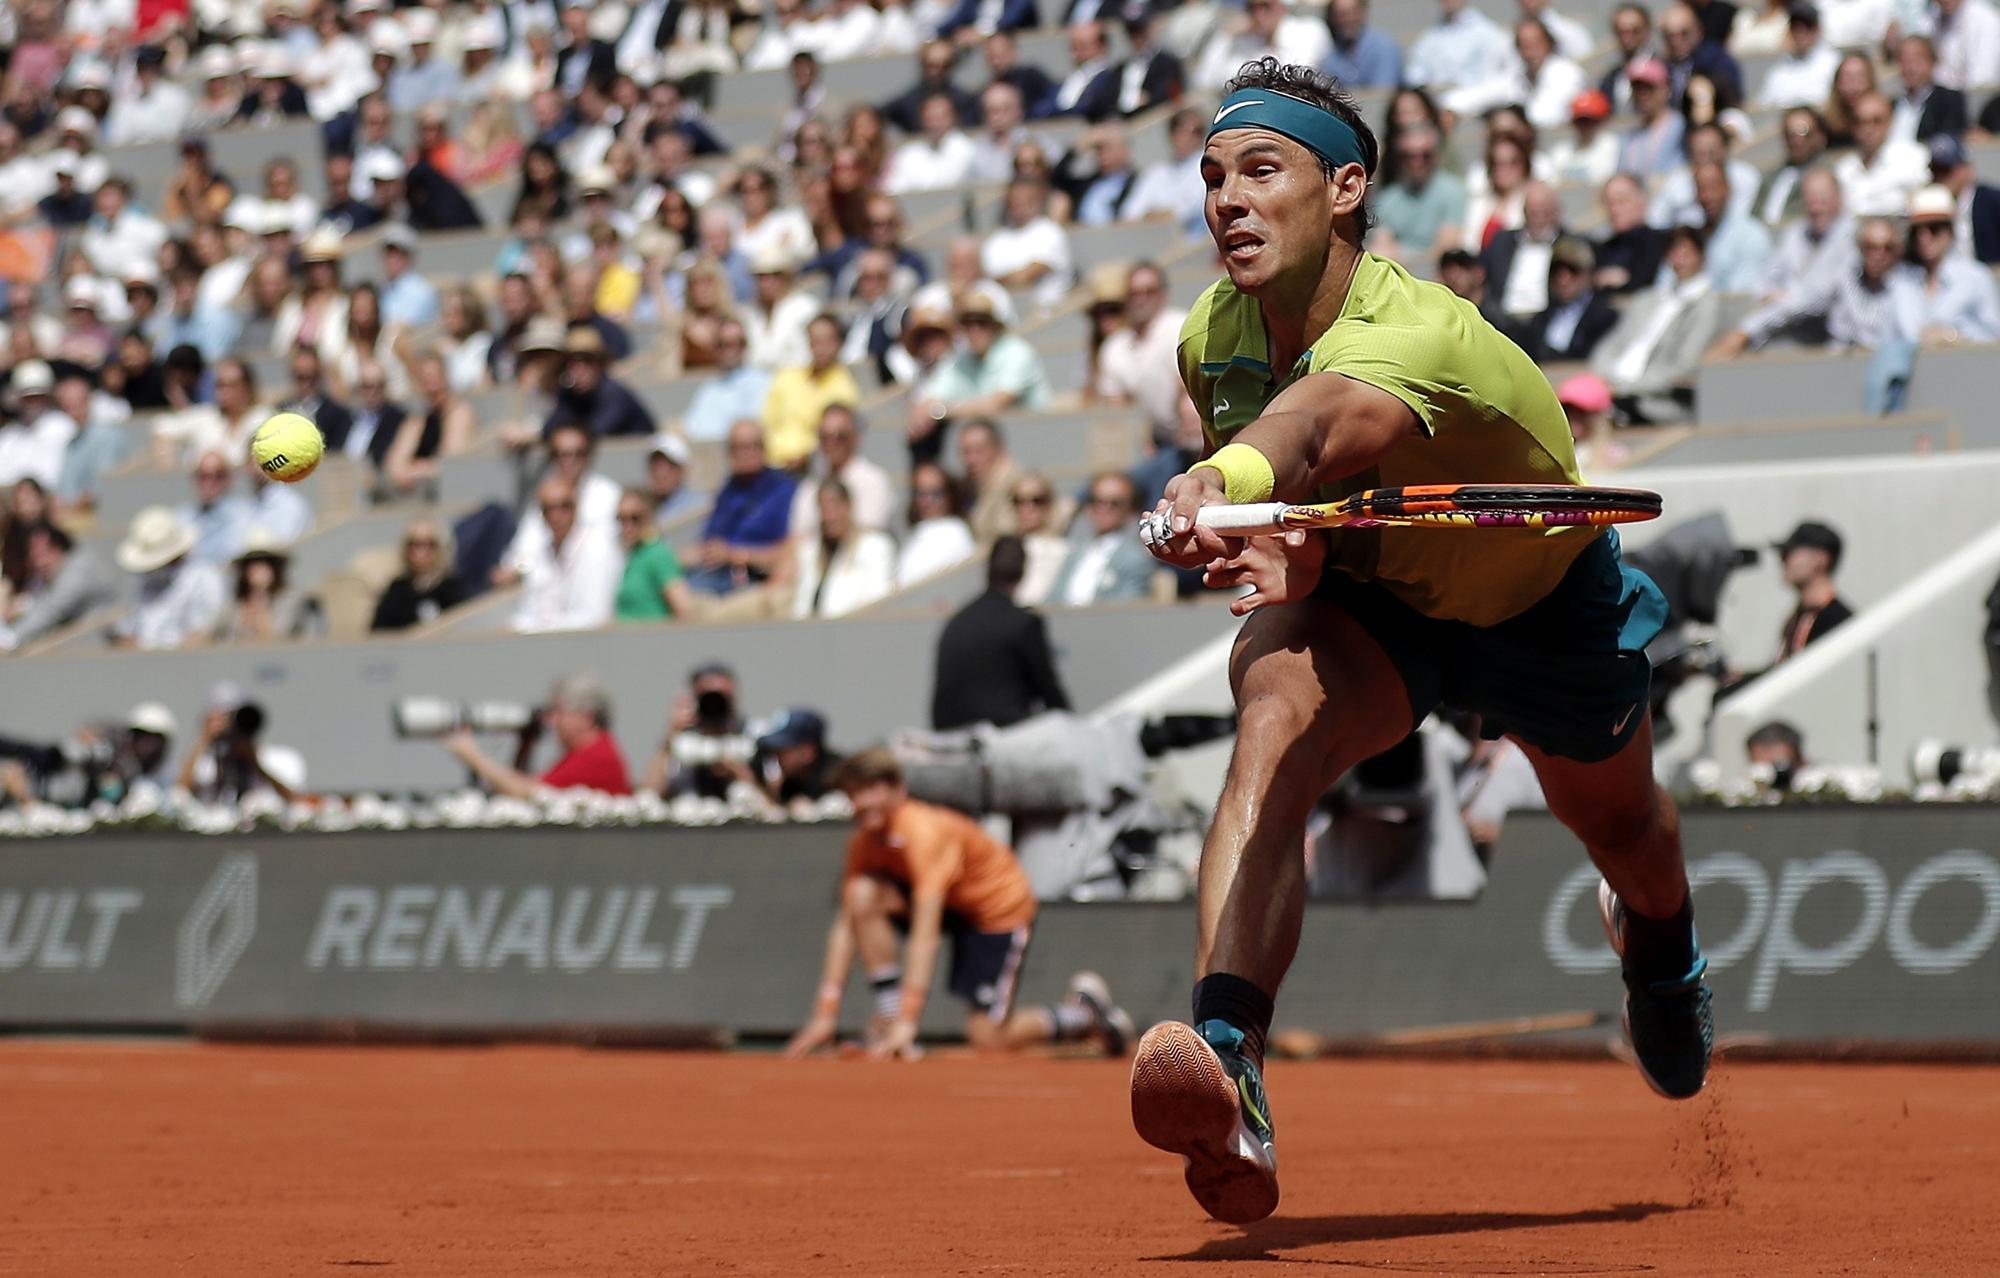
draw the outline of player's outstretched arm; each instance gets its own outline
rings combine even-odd
[[[941,938],[946,897],[943,891],[934,889],[912,893],[909,916],[909,934],[904,953],[903,974],[897,1017],[871,1053],[877,1060],[909,1055],[916,1042],[918,1024],[934,975]]]
[[[786,1059],[801,1059],[833,1041],[837,1033],[837,1021],[842,994],[854,952],[851,927],[844,906],[837,913],[829,929],[822,972],[810,1019],[791,1039],[784,1050]]]

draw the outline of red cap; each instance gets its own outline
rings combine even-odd
[[[1608,384],[1599,376],[1589,373],[1579,373],[1566,378],[1556,389],[1558,401],[1565,406],[1589,413],[1605,413],[1611,410],[1611,393]]]
[[[1604,120],[1611,116],[1611,104],[1603,92],[1595,88],[1588,88],[1577,95],[1571,103],[1570,112],[1572,119]]]

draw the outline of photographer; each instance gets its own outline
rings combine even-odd
[[[444,738],[444,746],[496,794],[531,800],[545,789],[584,788],[612,795],[628,795],[632,792],[627,767],[614,737],[609,732],[609,698],[600,680],[592,674],[575,674],[555,683],[547,706],[522,729],[515,762],[512,766],[490,758],[480,751],[471,728],[463,725]],[[538,777],[523,770],[544,728],[552,732],[563,750],[562,758]]]
[[[260,792],[269,792],[288,804],[299,798],[305,782],[305,765],[297,750],[259,742],[267,718],[261,706],[245,699],[233,684],[221,684],[212,691],[209,708],[194,741],[179,770],[176,785],[204,803],[233,803]]]
[[[38,802],[79,809],[99,799],[117,803],[140,784],[150,784],[162,793],[172,786],[174,774],[167,759],[176,725],[171,712],[158,703],[148,702],[135,707],[124,724],[92,724],[79,728],[70,740],[57,744],[41,744],[0,737],[0,792],[19,807]]]
[[[737,703],[737,682],[731,668],[713,661],[692,671],[689,689],[676,699],[666,737],[649,765],[642,784],[644,788],[672,799],[688,793],[703,798],[727,799],[733,787],[742,784],[761,790],[750,767],[757,744],[746,735]]]
[[[783,809],[799,802],[816,803],[835,788],[830,778],[842,759],[825,749],[825,722],[822,716],[810,709],[794,708],[781,712],[756,741],[757,752],[751,768],[766,799]]]

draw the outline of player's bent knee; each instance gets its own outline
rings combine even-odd
[[[880,881],[865,874],[860,874],[849,879],[842,890],[842,907],[850,917],[863,917],[891,913],[897,903],[891,889]]]
[[[1564,824],[1590,849],[1614,855],[1645,850],[1654,842],[1660,826],[1660,809],[1656,802],[1618,804],[1617,806],[1591,805],[1576,811],[1557,813]]]
[[[966,1034],[969,1045],[977,1052],[1005,1051],[1008,1045],[1004,1033],[1004,1024],[995,1021],[983,1014],[975,1014],[967,1018]]]

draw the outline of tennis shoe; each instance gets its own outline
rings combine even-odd
[[[1115,1003],[1107,984],[1098,973],[1083,970],[1073,976],[1068,987],[1069,996],[1091,1013],[1094,1024],[1094,1031],[1106,1054],[1115,1057],[1123,1057],[1130,1048],[1136,1029],[1129,1015]]]
[[[1623,1029],[1644,1079],[1657,1094],[1670,1099],[1691,1099],[1704,1088],[1711,1060],[1714,1036],[1711,992],[1705,978],[1708,963],[1696,944],[1693,963],[1684,975],[1651,982],[1636,974],[1625,960],[1625,906],[1608,884],[1600,882],[1599,907],[1613,950],[1619,955],[1626,990],[1622,1014]]]
[[[1279,1198],[1273,1131],[1259,1065],[1243,1048],[1243,1032],[1225,1022],[1211,1019],[1198,1027],[1171,1021],[1154,1026],[1140,1040],[1132,1071],[1132,1110],[1135,1129],[1150,1145],[1181,1156],[1186,1163],[1185,1180],[1197,1203],[1214,1219],[1241,1225],[1262,1219],[1275,1211]]]

